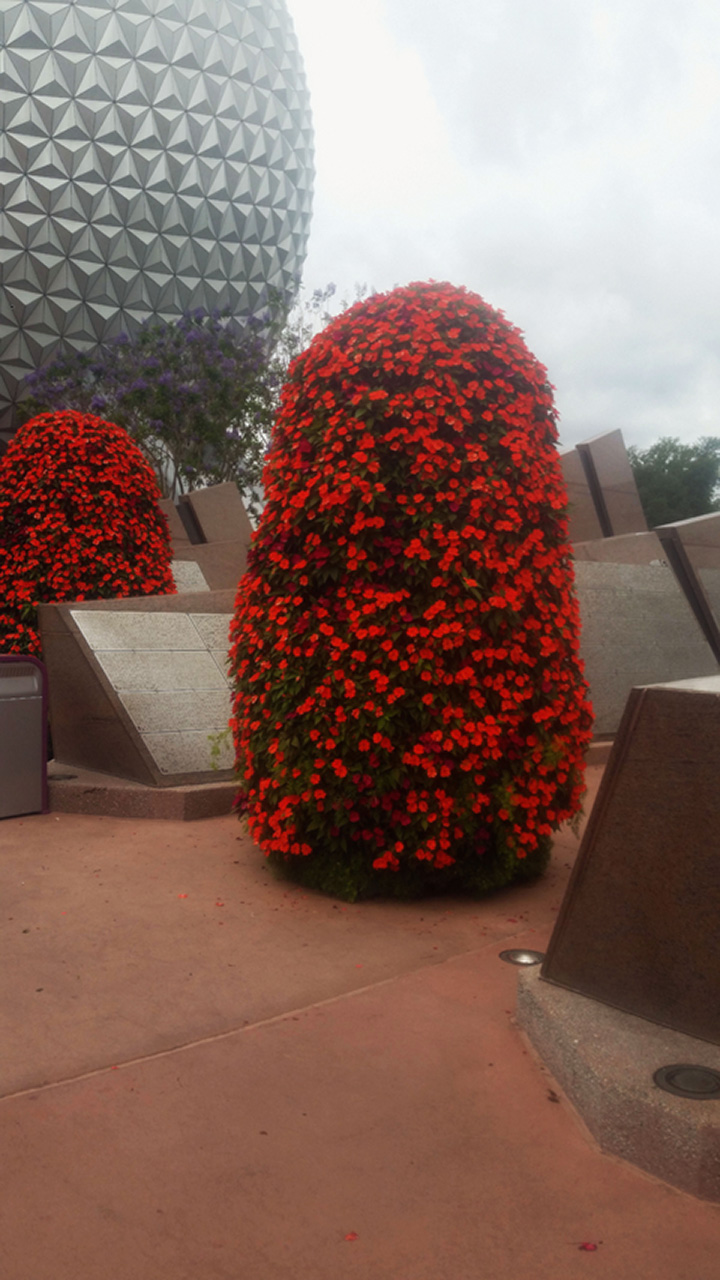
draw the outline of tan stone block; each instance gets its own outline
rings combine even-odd
[[[212,754],[213,738],[217,735],[207,731],[188,732],[144,733],[142,739],[161,773],[168,775],[179,774],[207,773],[213,771],[213,763],[220,770],[233,768],[234,751],[230,735],[225,735],[219,742],[219,755],[215,760]]]
[[[203,646],[209,650],[223,650],[227,653],[229,646],[229,631],[232,615],[228,614],[208,613],[192,613],[188,615],[196,629],[201,639]]]
[[[225,688],[225,684],[222,675],[210,654],[205,651],[192,652],[184,651],[163,652],[147,651],[97,651],[95,657],[113,687],[117,691],[187,690],[194,691]]]
[[[165,613],[137,611],[132,613],[108,611],[96,612],[79,609],[71,609],[71,616],[90,648],[95,651],[108,650],[199,650],[205,647],[196,630],[186,615],[181,613]]]
[[[194,560],[174,559],[171,566],[175,583],[178,593],[208,592],[210,588],[199,564]]]
[[[144,691],[124,691],[119,694],[120,700],[138,731],[146,733],[198,730],[216,731],[225,728],[229,719],[231,706],[227,688],[185,691],[165,690],[152,692]]]

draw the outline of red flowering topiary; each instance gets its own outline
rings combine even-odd
[[[475,295],[445,284],[417,284],[362,302],[331,323],[291,368],[264,476],[266,505],[239,591],[230,639],[235,685],[234,723],[243,810],[263,851],[305,882],[349,898],[375,893],[413,893],[443,887],[482,891],[539,873],[548,861],[551,833],[580,807],[584,753],[591,735],[591,713],[578,655],[579,628],[551,387],[516,329]]]
[[[154,473],[125,430],[89,414],[62,411],[35,417],[17,431],[0,463],[0,651],[40,654],[37,626],[37,603],[67,600],[128,597],[174,592],[168,523],[158,504],[160,495]]]

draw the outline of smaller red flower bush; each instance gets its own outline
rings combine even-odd
[[[171,570],[171,544],[167,520],[158,505],[160,494],[154,473],[125,430],[85,412],[63,411],[36,416],[17,431],[0,463],[0,651],[40,655],[40,643],[37,628],[38,603],[173,593],[176,589]]]

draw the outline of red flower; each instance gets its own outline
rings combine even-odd
[[[170,567],[171,551],[168,524],[157,503],[160,497],[154,473],[125,430],[87,414],[65,411],[38,416],[18,429],[0,463],[0,650],[40,654],[36,609],[37,603],[169,593],[175,590]]]
[[[591,716],[578,655],[579,625],[551,392],[545,372],[502,316],[467,291],[434,285],[414,285],[357,305],[321,333],[291,368],[264,476],[266,506],[238,592],[231,638],[235,693],[235,737],[239,771],[247,781],[249,828],[266,853],[309,882],[345,896],[447,885],[483,890],[539,872],[547,861],[551,833],[579,808]],[[331,760],[315,755],[322,742]]]

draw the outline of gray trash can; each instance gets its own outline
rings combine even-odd
[[[48,811],[47,773],[47,675],[45,665],[37,659],[21,655],[0,655],[0,818]]]

